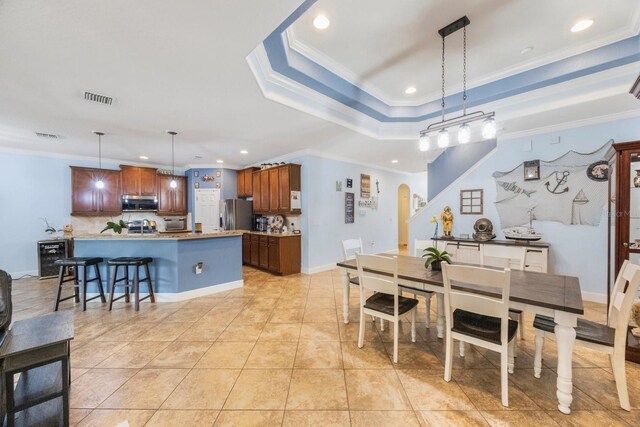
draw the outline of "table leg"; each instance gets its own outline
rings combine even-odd
[[[436,293],[437,307],[437,338],[444,338],[444,323],[445,319],[444,312],[444,294],[440,293]]]
[[[349,306],[350,288],[349,277],[346,269],[342,268],[341,267],[340,272],[343,288],[343,320],[345,324],[349,324]]]
[[[555,332],[557,343],[557,357],[558,361],[557,378],[557,389],[558,407],[559,411],[565,414],[571,414],[570,406],[573,400],[572,391],[572,357],[574,344],[576,335],[575,328],[577,324],[577,316],[573,314],[562,312],[556,312],[554,317],[555,323]]]

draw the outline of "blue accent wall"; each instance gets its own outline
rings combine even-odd
[[[198,183],[200,189],[213,188],[221,188],[221,200],[237,198],[237,170],[221,168],[194,168],[186,171],[188,191],[188,209],[193,215],[195,212],[195,183]],[[202,181],[205,175],[215,177],[214,181]],[[194,177],[196,170],[198,173],[198,177]],[[216,177],[217,172],[220,172],[220,177]],[[192,228],[195,221],[192,217]],[[215,186],[219,183],[219,187]]]
[[[469,169],[477,162],[497,147],[497,139],[449,147],[428,166],[428,200],[430,201]]]

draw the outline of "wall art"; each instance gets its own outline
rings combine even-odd
[[[353,184],[353,180],[349,178],[347,178],[346,181],[346,187],[348,188],[352,188]]]
[[[355,194],[350,192],[345,192],[345,224],[354,223],[355,214]]]
[[[540,180],[540,160],[534,160],[532,161],[524,161],[524,181]]]
[[[469,190],[460,190],[460,213],[462,214],[483,215],[483,189],[473,189]]]
[[[370,175],[364,174],[360,174],[361,180],[360,178],[361,182],[360,181],[361,189],[361,198],[366,198],[366,199],[370,198],[371,191],[370,186],[371,182]]]

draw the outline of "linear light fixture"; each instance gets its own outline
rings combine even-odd
[[[483,120],[482,131],[482,138],[487,139],[495,138],[496,133],[495,112],[476,111],[471,113],[467,113],[466,72],[466,28],[470,21],[467,16],[465,16],[438,30],[442,40],[442,83],[441,87],[442,91],[441,103],[442,111],[440,121],[429,125],[426,129],[420,131],[419,151],[427,151],[430,147],[430,135],[437,133],[437,143],[439,148],[446,148],[450,143],[449,128],[459,125],[457,139],[460,144],[464,144],[470,141],[471,135],[471,130],[469,123]],[[463,28],[463,114],[454,118],[445,119],[445,37]]]

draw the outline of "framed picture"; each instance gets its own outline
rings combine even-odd
[[[194,174],[193,176],[197,178],[198,176],[199,178],[199,172],[197,169],[195,172],[194,170]]]
[[[345,224],[354,223],[355,215],[354,216],[355,210],[355,194],[350,192],[345,192]]]
[[[469,190],[460,190],[460,214],[467,215],[483,215],[483,189],[473,189]]]
[[[524,162],[524,181],[540,180],[540,160],[535,160],[533,161],[528,161]]]
[[[216,182],[215,184],[215,188],[221,188],[221,184],[220,182]]]
[[[199,182],[195,182],[194,184],[194,188],[197,189],[199,188]]]
[[[370,175],[362,174],[361,175],[361,198],[365,198],[366,199],[370,198],[370,190],[371,192],[370,185]]]

